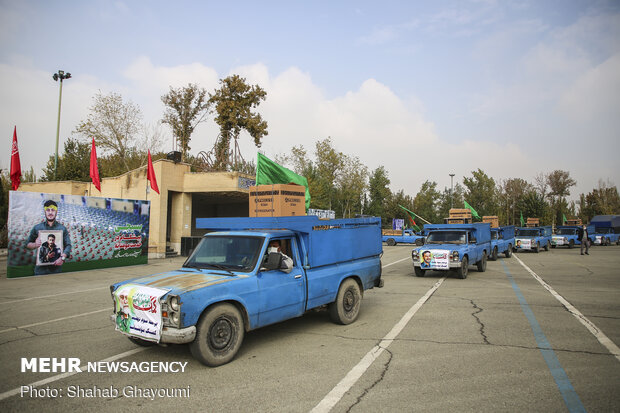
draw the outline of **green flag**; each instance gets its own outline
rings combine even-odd
[[[293,183],[305,186],[305,204],[306,210],[310,207],[310,196],[307,179],[276,163],[260,153],[258,153],[256,172],[256,185],[285,184]]]
[[[471,205],[469,205],[465,200],[464,203],[464,207],[468,209],[472,212],[472,216],[478,219],[482,219],[481,218]]]
[[[415,221],[416,214],[404,207],[400,205],[397,205],[401,208],[406,212],[414,230],[418,232],[421,231],[421,230]]]
[[[564,213],[562,216],[563,220],[562,223],[563,221],[563,225],[565,225],[567,221],[567,219]]]
[[[525,220],[524,220],[522,212],[521,213],[520,218],[520,222],[522,227],[525,226]]]

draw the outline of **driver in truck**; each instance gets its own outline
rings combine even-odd
[[[279,240],[272,240],[269,244],[267,251],[268,254],[273,253],[278,253],[282,256],[280,270],[286,273],[290,273],[292,269],[293,265],[293,260],[281,251],[281,244]]]

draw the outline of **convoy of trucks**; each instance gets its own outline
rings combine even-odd
[[[118,330],[136,344],[145,346],[160,343],[189,344],[193,356],[205,365],[217,366],[230,362],[239,350],[247,331],[303,315],[308,310],[326,307],[332,320],[340,324],[351,324],[358,318],[364,291],[383,286],[381,258],[383,251],[382,244],[417,243],[411,254],[415,276],[423,277],[427,271],[455,271],[459,278],[465,279],[472,264],[482,273],[487,269],[487,259],[496,260],[501,252],[509,259],[513,252],[529,250],[537,252],[562,245],[572,248],[579,243],[580,225],[559,226],[552,238],[552,226],[539,226],[538,219],[528,219],[527,227],[499,226],[495,216],[482,223],[469,223],[470,218],[458,218],[462,223],[426,224],[422,233],[416,234],[409,230],[382,234],[380,218],[326,219],[308,215],[303,216],[236,218],[197,218],[196,227],[207,232],[179,270],[114,283],[110,287],[114,308],[111,318]],[[588,228],[592,242],[604,245],[620,242],[620,216],[600,216],[594,218]]]

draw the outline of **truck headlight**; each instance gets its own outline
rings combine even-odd
[[[413,251],[412,249],[412,258],[415,262],[416,261],[419,259],[419,251],[414,249]]]
[[[454,261],[458,262],[459,260],[459,255],[458,251],[454,251],[453,250],[451,258],[453,262]]]
[[[177,312],[175,312],[170,314],[170,318],[169,318],[172,325],[179,326],[180,322],[180,314]]]
[[[172,296],[169,303],[170,307],[170,308],[173,312],[177,312],[180,310],[179,297],[177,296]]]

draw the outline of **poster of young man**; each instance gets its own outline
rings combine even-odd
[[[150,202],[143,200],[91,197],[84,196],[11,191],[9,197],[7,277],[12,278],[36,275],[43,275],[97,268],[103,268],[148,263],[148,238]]]
[[[421,268],[424,269],[439,269],[444,270],[449,269],[449,250],[424,250],[420,256]]]

